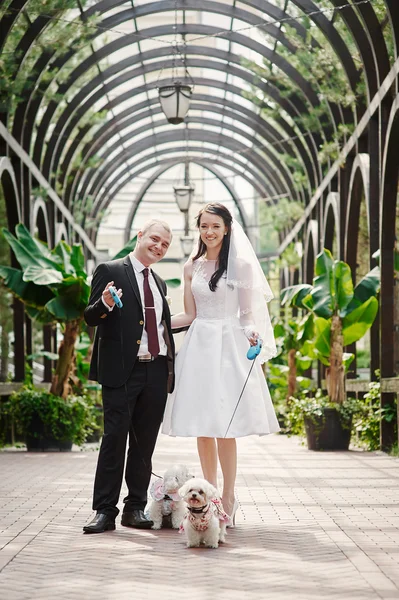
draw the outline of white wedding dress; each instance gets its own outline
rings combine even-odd
[[[246,356],[249,347],[249,343],[243,329],[246,325],[245,316],[249,311],[245,306],[245,294],[236,289],[226,289],[226,278],[220,278],[215,293],[210,290],[208,282],[215,269],[215,261],[209,261],[202,257],[193,263],[192,290],[196,305],[196,316],[187,333],[176,360],[176,372],[175,389],[168,399],[161,433],[172,436],[233,438],[255,434],[264,435],[279,431],[279,426],[261,366],[257,359],[229,429],[229,425],[252,363]],[[231,307],[226,314],[226,305]]]

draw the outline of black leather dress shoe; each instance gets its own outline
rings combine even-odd
[[[141,529],[150,529],[153,525],[153,521],[147,518],[142,510],[137,509],[129,512],[125,512],[122,514],[121,523],[123,526]]]
[[[115,530],[115,519],[107,514],[102,513],[98,513],[91,522],[87,525],[83,527],[84,533],[102,533],[111,530]]]

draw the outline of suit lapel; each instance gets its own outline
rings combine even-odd
[[[130,256],[126,256],[124,260],[124,265],[126,274],[135,295],[140,305],[141,307],[142,305],[139,289],[133,266],[129,257]]]

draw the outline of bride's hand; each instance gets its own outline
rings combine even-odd
[[[259,337],[259,334],[250,327],[246,327],[248,328],[245,328],[244,332],[251,346],[255,346]]]

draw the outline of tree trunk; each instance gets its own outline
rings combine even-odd
[[[1,324],[1,330],[0,353],[0,381],[5,382],[8,376],[9,356],[9,334],[7,325],[4,320]]]
[[[342,322],[340,317],[335,314],[332,318],[330,344],[331,348],[330,353],[330,367],[327,368],[326,373],[327,392],[331,401],[339,403],[343,402],[345,398],[345,388],[344,367],[342,362],[343,358],[343,345]]]
[[[296,363],[296,349],[291,349],[288,353],[288,365],[289,369],[288,374],[288,385],[287,398],[287,402],[290,402],[290,397],[295,396],[296,390],[296,378],[297,374]]]
[[[57,363],[56,371],[53,379],[50,392],[65,399],[70,391],[69,376],[74,363],[75,343],[80,331],[81,320],[74,320],[72,321],[67,321],[65,325],[64,337],[59,348],[59,357]]]

